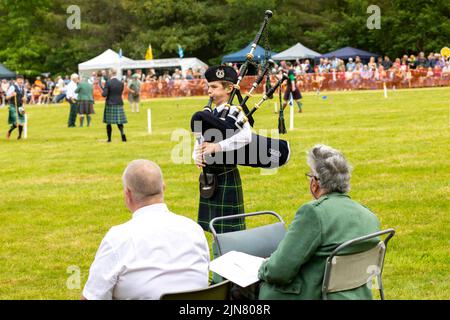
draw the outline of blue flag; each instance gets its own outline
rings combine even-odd
[[[122,49],[120,49],[119,52],[119,58],[122,58]]]
[[[180,58],[183,58],[184,57],[184,53],[182,48],[178,43],[178,53]]]

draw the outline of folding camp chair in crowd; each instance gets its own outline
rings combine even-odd
[[[237,251],[260,257],[267,258],[277,249],[278,245],[286,233],[285,224],[280,215],[272,211],[259,211],[261,212],[256,212],[215,218],[210,221],[210,229],[213,235],[215,244],[217,247],[219,257],[220,256],[230,251]],[[245,217],[244,218],[261,215],[270,215],[275,216],[279,221],[268,225],[266,225],[244,230],[218,234],[214,228],[214,224],[219,221]]]
[[[350,240],[338,246],[330,255],[327,259],[322,287],[322,296],[324,300],[328,300],[328,294],[331,293],[349,290],[357,288],[367,284],[371,284],[372,279],[376,277],[381,300],[384,300],[384,291],[382,281],[382,273],[388,241],[395,235],[395,229],[388,229]],[[388,235],[384,241],[379,241],[377,245],[365,251],[352,254],[341,254],[346,251],[351,247],[386,234]]]

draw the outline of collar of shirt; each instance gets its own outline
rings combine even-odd
[[[147,214],[153,214],[151,215],[158,214],[163,214],[170,213],[169,209],[165,203],[159,203],[151,205],[145,206],[135,211],[132,215],[133,219],[143,216]]]
[[[223,103],[223,104],[216,106],[215,110],[217,110],[217,112],[221,112],[224,107],[224,105],[227,103]]]

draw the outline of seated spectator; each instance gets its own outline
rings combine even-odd
[[[44,82],[44,87],[42,88],[41,95],[40,95],[38,100],[38,104],[48,104],[50,102],[50,98],[51,92],[45,84]]]
[[[42,89],[44,89],[44,83],[42,81],[40,76],[38,76],[35,81],[34,84],[34,85],[38,86]]]
[[[425,68],[426,67],[428,62],[424,55],[424,52],[420,52],[419,55],[415,61],[415,67],[416,69],[420,67],[423,68]]]
[[[338,68],[339,62],[340,59],[339,59],[335,56],[334,55],[330,61],[330,69],[334,69],[336,70]]]
[[[1,83],[0,92],[1,92],[2,106],[5,106],[6,104],[6,94],[8,90],[10,85],[8,81],[6,79],[2,79]]]
[[[444,78],[449,78],[450,76],[450,61],[447,61],[446,64],[442,70],[441,77]]]
[[[416,57],[414,55],[410,55],[409,59],[408,60],[408,65],[410,69],[415,69],[416,65]]]
[[[66,86],[61,76],[58,76],[56,80],[55,88],[53,92],[53,103],[59,103],[65,99],[66,95]]]
[[[298,210],[284,238],[280,243],[277,249],[261,266],[259,270],[259,277],[262,281],[259,288],[259,299],[281,299],[286,300],[297,299],[301,300],[314,299],[322,299],[321,291],[326,259],[337,246],[349,240],[379,231],[380,223],[376,216],[366,207],[351,199],[348,194],[350,187],[351,166],[340,152],[330,147],[323,145],[316,145],[308,153],[307,160],[310,170],[306,175],[309,180],[309,189],[314,200],[302,205]],[[372,293],[369,286],[365,285],[355,289],[330,294],[329,299],[372,299]],[[349,253],[367,250],[379,241],[378,240],[368,242]]]
[[[208,286],[210,256],[208,243],[202,228],[194,221],[185,217],[170,212],[164,201],[164,191],[165,187],[161,170],[157,164],[147,160],[135,160],[130,163],[123,173],[124,198],[127,208],[133,213],[132,219],[125,223],[111,228],[102,241],[90,270],[88,279],[83,291],[83,298],[104,300],[119,299],[158,299],[165,293],[200,289]]]
[[[31,88],[31,99],[30,104],[38,104],[39,100],[40,95],[41,97],[42,90],[40,86],[35,84],[33,84],[33,85]]]
[[[383,61],[382,64],[384,68],[384,70],[389,70],[392,66],[392,62],[388,56],[385,56]]]
[[[380,55],[377,59],[377,68],[378,68],[383,65],[383,59]]]
[[[373,71],[375,71],[377,67],[377,64],[375,62],[375,57],[370,57],[369,63],[368,64],[368,68]]]
[[[353,72],[353,71],[355,68],[355,63],[353,62],[353,58],[350,57],[348,60],[348,63],[346,65],[346,71],[349,72]]]
[[[434,67],[436,63],[436,61],[435,56],[433,52],[430,52],[428,57],[427,60],[427,65],[425,66],[429,67],[434,68]]]
[[[186,79],[189,80],[193,80],[194,78],[193,72],[192,68],[189,68],[186,72]]]

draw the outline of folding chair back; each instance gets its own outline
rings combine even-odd
[[[187,291],[183,292],[171,293],[165,294],[161,296],[160,300],[229,300],[230,291],[231,287],[231,282],[228,280],[222,282],[208,287],[204,289]]]
[[[374,277],[376,277],[380,292],[381,299],[385,300],[381,277],[388,240],[395,234],[395,229],[388,229],[348,241],[336,248],[331,255],[327,258],[322,288],[322,297],[326,300],[329,293],[344,291],[354,289],[371,282]],[[385,234],[390,234],[387,238],[368,250],[358,253],[343,255],[338,255],[353,245],[358,244]]]
[[[284,221],[277,213],[270,211],[262,211],[258,212],[222,217],[212,219],[210,223],[210,230],[212,231],[219,255],[222,255],[230,251],[237,251],[242,252],[256,256],[265,258],[270,256],[277,248],[279,243],[283,238],[286,232]],[[275,223],[255,228],[221,234],[217,234],[214,228],[214,223],[220,220],[232,219],[236,218],[260,215],[268,215],[266,214],[275,216],[280,221]]]

